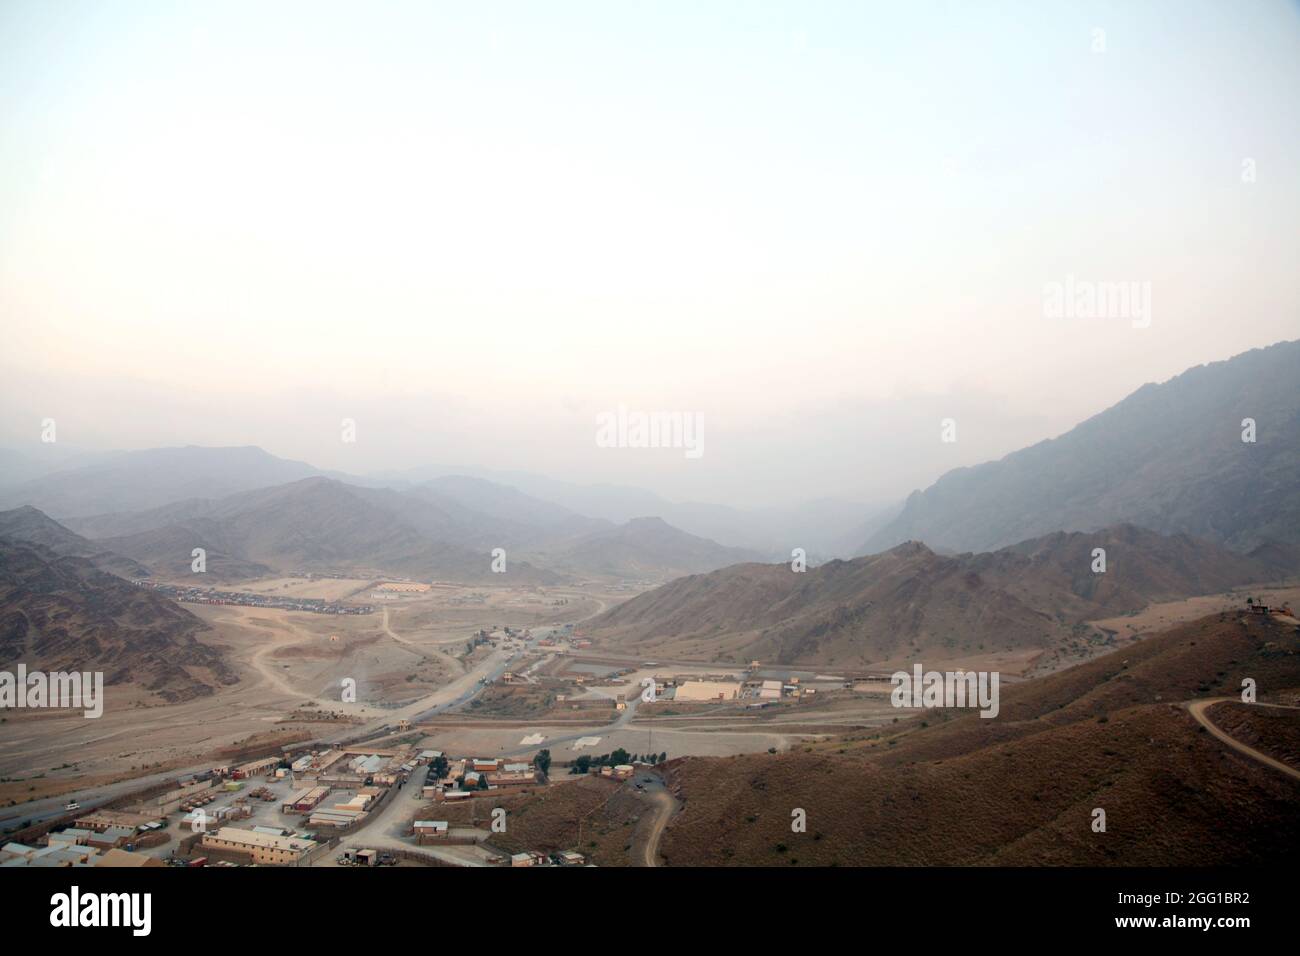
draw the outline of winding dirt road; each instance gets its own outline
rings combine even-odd
[[[643,865],[649,867],[658,867],[659,846],[663,833],[674,811],[674,803],[672,798],[665,790],[649,794],[648,798],[655,806],[656,815],[643,848]]]
[[[462,661],[442,651],[424,648],[398,635],[390,626],[389,610],[386,606],[383,610],[382,628],[388,637],[401,646],[426,659],[439,661],[451,668],[453,674],[464,674],[466,669]]]
[[[643,788],[636,792],[638,799],[647,803],[654,814],[647,826],[639,826],[633,838],[632,866],[659,867],[659,846],[666,827],[679,805],[656,772],[639,771],[628,785],[638,784]]]
[[[1186,705],[1193,718],[1219,740],[1235,750],[1257,761],[1275,769],[1295,779],[1300,780],[1300,771],[1232,737],[1212,722],[1209,718],[1207,712],[1210,707],[1221,702],[1232,702],[1236,698],[1220,697],[1202,700],[1189,701]],[[1300,710],[1299,708],[1273,704],[1257,703],[1250,706],[1268,707],[1287,710]]]
[[[266,683],[273,687],[291,701],[311,700],[319,705],[323,702],[314,696],[305,694],[292,686],[284,677],[282,673],[266,660],[268,656],[288,648],[307,643],[315,636],[286,621],[282,626],[275,627],[252,621],[248,627],[268,631],[271,636],[269,640],[261,644],[250,657],[248,663]]]

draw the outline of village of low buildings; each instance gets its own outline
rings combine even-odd
[[[426,819],[411,798],[429,806],[498,795],[545,783],[545,775],[531,762],[470,756],[449,757],[436,750],[402,746],[386,748],[340,746],[296,754],[278,755],[226,766],[163,787],[121,807],[80,812],[35,840],[6,842],[0,850],[0,867],[244,866],[389,865],[417,860],[432,847],[481,842],[481,835],[460,833],[445,820]],[[363,829],[368,820],[386,810],[412,814],[402,846],[365,847],[347,839]],[[586,858],[575,850],[560,854],[487,852],[483,861],[503,866],[584,865]]]
[[[667,760],[667,752],[630,754],[618,746],[601,755],[602,730],[635,706],[666,717],[798,705],[838,692],[878,691],[879,675],[833,677],[765,669],[756,661],[726,673],[699,667],[677,672],[651,662],[629,665],[582,654],[591,644],[571,623],[545,628],[484,628],[471,635],[471,647],[485,645],[512,653],[509,661],[533,653],[481,683],[476,697],[492,686],[497,700],[541,700],[555,712],[591,712],[593,733],[567,737],[552,780],[543,733],[520,734],[518,756],[457,753],[437,748],[436,727],[415,727],[401,718],[362,741],[310,742],[171,781],[89,810],[70,803],[65,816],[15,833],[0,849],[0,867],[167,866],[336,866],[485,865],[513,867],[592,865],[575,826],[571,844],[532,850],[513,841],[497,846],[487,822],[498,801],[530,796],[590,776],[640,789],[658,779],[638,772]],[[389,580],[370,586],[375,594],[420,594],[429,585]],[[202,598],[221,600],[225,595],[206,591]]]

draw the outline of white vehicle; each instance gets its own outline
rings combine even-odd
[[[78,810],[81,808],[79,803],[74,801],[66,804],[64,809],[69,812]]]

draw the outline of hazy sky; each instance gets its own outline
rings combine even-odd
[[[2,1],[0,5],[0,444],[22,450],[53,416],[61,442],[94,447],[240,443],[354,472],[448,462],[533,470],[572,480],[636,483],[673,497],[755,504],[837,494],[871,502],[903,494],[954,465],[978,462],[1063,431],[1149,381],[1300,333],[1300,6],[1280,1],[772,3],[106,3]],[[596,448],[595,415],[620,406],[701,415],[705,456],[690,461],[680,451]],[[1045,286],[1074,281],[1149,283],[1150,322],[1045,315]],[[939,442],[943,417],[957,420],[957,443]],[[357,420],[357,442],[340,441],[341,418]]]

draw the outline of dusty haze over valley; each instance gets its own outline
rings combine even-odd
[[[1300,7],[1288,2],[675,4],[49,4],[12,0],[0,12],[0,868],[430,867],[1106,868],[1293,867],[1300,834],[1300,274],[1295,267],[1300,175]]]

